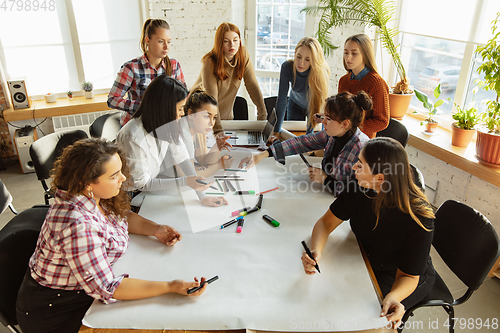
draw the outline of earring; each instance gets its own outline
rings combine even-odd
[[[88,196],[93,199],[94,198],[92,190],[88,190]]]

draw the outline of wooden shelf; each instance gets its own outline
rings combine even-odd
[[[31,108],[15,110],[12,107],[3,111],[4,120],[8,122],[41,118],[84,113],[101,111],[110,109],[107,105],[107,98],[108,94],[97,94],[91,99],[87,99],[83,96],[74,97],[72,101],[68,97],[62,98],[58,98],[55,103],[46,103],[45,100],[34,100]]]
[[[483,164],[475,157],[476,144],[474,139],[467,148],[463,148],[456,147],[451,144],[451,131],[438,126],[436,134],[431,136],[423,133],[424,127],[419,125],[421,120],[414,116],[410,115],[405,115],[403,122],[407,128],[410,134],[408,144],[447,163],[448,163],[468,173],[494,185],[500,187],[500,168],[489,167]]]

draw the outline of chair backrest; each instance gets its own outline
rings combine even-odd
[[[267,113],[268,120],[272,112],[273,108],[275,108],[277,100],[277,96],[272,96],[264,98],[264,101]],[[286,120],[286,115],[285,118]]]
[[[248,106],[247,102],[245,98],[240,96],[237,96],[236,98],[233,106],[233,110],[234,120],[248,120]]]
[[[45,206],[43,207],[36,207],[25,210],[14,217],[0,231],[0,318],[5,326],[17,324],[15,305],[17,298],[17,294],[27,269],[29,260],[34,251],[40,230],[48,211],[49,207]]]
[[[115,140],[118,133],[121,127],[120,122],[121,112],[114,112],[116,113],[111,113],[103,115],[99,117],[90,125],[89,130],[91,137],[102,138],[111,141]]]
[[[425,193],[425,184],[424,177],[422,173],[417,167],[412,164],[410,164],[410,166],[414,183]]]
[[[78,140],[89,137],[84,130],[71,130],[70,131],[58,132],[49,134],[35,141],[30,147],[30,154],[35,170],[37,177],[40,181],[50,178],[50,173],[56,160],[61,154],[64,148],[72,144]]]
[[[497,234],[488,219],[478,211],[462,203],[452,200],[448,200],[441,205],[436,213],[435,226],[433,245],[443,260],[459,279],[473,291],[479,287],[500,255],[500,242]]]
[[[12,203],[12,197],[10,193],[2,181],[0,179],[0,214],[4,212],[7,207]]]
[[[403,147],[405,147],[408,141],[409,135],[408,131],[404,124],[400,121],[390,117],[390,121],[387,128],[381,131],[376,134],[377,137],[389,137],[394,139],[400,142]]]

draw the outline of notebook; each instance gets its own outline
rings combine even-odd
[[[265,124],[263,129],[249,130],[231,130],[225,131],[226,136],[232,136],[226,141],[234,146],[259,146],[261,142],[266,142],[273,132],[277,119],[274,107],[273,110],[268,120]],[[247,124],[243,123],[241,127],[248,127],[244,125],[250,125],[250,123]],[[254,124],[255,124],[255,122],[251,122]],[[262,123],[265,121],[261,121]]]

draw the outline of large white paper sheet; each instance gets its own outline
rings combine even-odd
[[[183,240],[170,249],[152,238],[132,235],[130,245],[125,256],[114,265],[115,274],[129,273],[131,277],[152,280],[191,279],[195,276],[219,276],[219,280],[210,285],[201,297],[186,297],[178,295],[166,295],[144,300],[119,302],[108,306],[95,301],[84,319],[84,325],[99,328],[184,329],[195,330],[248,329],[276,331],[352,331],[381,327],[387,324],[386,318],[379,318],[380,306],[355,239],[346,221],[331,235],[320,262],[321,273],[310,276],[304,274],[300,258],[302,251],[301,240],[309,240],[314,224],[326,211],[333,200],[332,194],[321,192],[321,186],[311,186],[305,167],[298,157],[287,158],[286,171],[271,159],[264,160],[256,169],[261,188],[271,182],[280,183],[280,190],[265,194],[262,210],[246,217],[242,234],[235,233],[236,226],[223,229],[216,227],[193,233],[189,215],[180,196],[148,195],[141,208],[141,214],[157,222],[171,225],[183,234]],[[268,214],[282,224],[276,229],[263,221],[262,214]],[[216,213],[203,216],[208,221],[219,217]],[[317,164],[321,159],[307,158]]]

